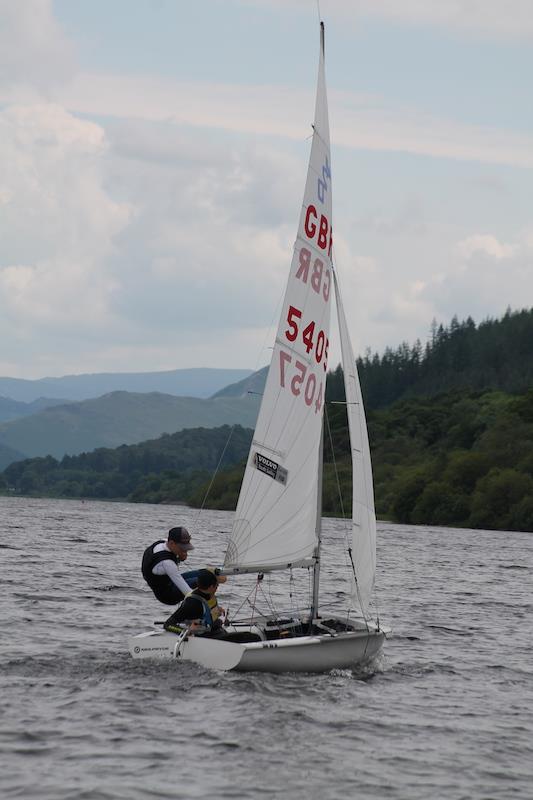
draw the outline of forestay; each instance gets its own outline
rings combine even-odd
[[[355,571],[352,594],[355,605],[361,610],[364,616],[368,616],[370,598],[374,582],[376,559],[376,525],[371,461],[367,428],[362,397],[355,359],[351,343],[336,275],[334,275],[334,282],[340,338],[352,458],[353,485],[352,496],[352,555]]]
[[[317,544],[316,521],[319,454],[329,343],[330,309],[333,284],[331,261],[332,236],[331,215],[331,169],[328,116],[325,88],[324,41],[322,28],[318,81],[313,138],[302,209],[290,272],[274,348],[261,406],[242,485],[224,568],[242,570],[273,569],[312,563]]]

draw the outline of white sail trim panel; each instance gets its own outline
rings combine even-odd
[[[268,375],[239,498],[233,527],[225,559],[225,568],[280,567],[312,558],[317,544],[316,519],[319,454],[328,354],[331,298],[333,287],[331,256],[332,236],[331,213],[331,167],[323,49],[321,45],[313,139],[301,213],[291,267]]]
[[[369,615],[369,605],[375,576],[376,554],[376,524],[371,459],[365,414],[357,370],[336,275],[334,275],[335,291],[340,337],[352,458],[353,477],[352,500],[352,554],[355,570],[355,577],[352,588],[353,602],[361,611],[365,617]]]

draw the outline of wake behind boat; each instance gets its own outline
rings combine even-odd
[[[376,556],[376,530],[371,463],[366,424],[357,370],[332,257],[332,213],[330,144],[324,61],[324,29],[322,24],[313,138],[303,203],[291,267],[269,371],[241,489],[223,571],[226,575],[257,574],[260,581],[264,573],[301,568],[313,572],[309,608],[304,614],[256,614],[224,628],[235,641],[192,635],[188,629],[179,634],[154,629],[131,638],[129,647],[133,658],[158,658],[190,661],[219,670],[238,670],[323,672],[336,668],[349,668],[369,661],[380,651],[387,631],[373,617],[371,606]],[[323,616],[319,609],[323,427],[332,295],[335,294],[340,336],[353,471],[352,521],[346,559],[351,573],[350,606],[341,614]]]

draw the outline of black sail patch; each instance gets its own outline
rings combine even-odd
[[[275,480],[285,485],[287,480],[288,471],[277,463],[262,455],[256,451],[253,456],[253,464],[257,469]]]

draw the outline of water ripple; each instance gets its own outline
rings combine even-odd
[[[205,512],[196,528],[196,513],[184,508],[0,498],[0,524],[5,533],[0,552],[2,570],[0,662],[2,713],[0,720],[0,795],[7,800],[128,800],[216,798],[285,798],[289,800],[441,800],[530,800],[533,777],[531,758],[533,695],[530,615],[533,608],[529,584],[533,563],[533,536],[521,534],[499,533],[383,525],[379,528],[377,589],[381,616],[394,630],[378,660],[363,670],[336,670],[324,675],[219,674],[190,664],[134,662],[126,651],[126,638],[167,615],[143,583],[138,565],[144,547],[180,521],[196,532],[193,566],[221,561],[232,515],[222,512]],[[340,577],[344,556],[335,550],[342,538],[343,522],[325,519],[324,604],[339,604],[350,588]],[[223,588],[235,608],[254,583],[243,578]],[[275,598],[287,597],[288,584],[281,574],[265,578],[265,592]],[[297,576],[293,592],[307,592],[308,575]]]

